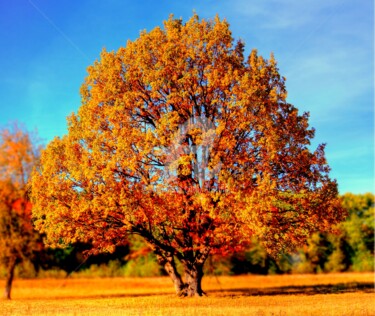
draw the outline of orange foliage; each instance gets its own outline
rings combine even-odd
[[[325,229],[342,218],[342,211],[337,196],[337,184],[329,178],[329,168],[325,160],[323,144],[311,152],[309,147],[315,131],[308,126],[308,113],[299,114],[297,109],[286,101],[285,79],[280,75],[274,57],[267,60],[258,55],[254,49],[246,60],[242,41],[234,43],[228,23],[216,17],[213,21],[200,20],[196,15],[184,24],[172,17],[164,23],[164,27],[141,33],[139,38],[115,52],[102,52],[101,59],[88,68],[88,75],[81,89],[82,104],[77,113],[68,118],[69,133],[61,138],[55,138],[43,152],[41,169],[33,175],[34,212],[38,229],[46,233],[52,245],[65,245],[78,240],[92,243],[95,251],[112,251],[115,245],[123,243],[129,233],[139,234],[146,240],[172,277],[178,280],[173,257],[177,257],[184,265],[186,279],[202,278],[201,268],[209,253],[235,251],[247,243],[254,234],[270,252],[275,253],[301,245],[312,230]]]
[[[16,125],[11,128],[7,128],[0,130],[0,217],[1,224],[0,233],[0,245],[1,250],[0,257],[2,260],[9,261],[11,257],[16,257],[18,261],[29,256],[32,251],[38,248],[35,243],[38,238],[34,235],[36,233],[33,228],[31,220],[31,211],[32,205],[28,198],[29,184],[28,182],[33,168],[38,160],[39,153],[39,149],[34,147],[30,135]]]
[[[10,290],[13,277],[14,268],[16,264],[27,258],[32,257],[36,251],[40,250],[43,245],[39,234],[34,230],[31,219],[31,210],[32,206],[29,200],[28,194],[29,188],[29,180],[31,172],[38,159],[39,153],[39,149],[34,147],[29,134],[16,125],[11,129],[4,129],[0,131],[0,250],[0,260],[7,266],[7,284],[5,294],[6,298],[10,298]]]

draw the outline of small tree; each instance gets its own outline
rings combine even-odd
[[[0,250],[0,260],[7,268],[6,282],[4,298],[10,299],[11,295],[11,289],[15,267],[24,260],[32,258],[36,251],[40,250],[43,244],[40,236],[34,229],[31,220],[31,204],[29,200],[28,193],[29,186],[28,183],[32,168],[36,164],[39,154],[39,150],[33,145],[29,134],[16,125],[12,128],[0,130]]]
[[[66,136],[54,139],[43,152],[41,167],[33,176],[34,215],[38,229],[47,234],[51,243],[65,245],[78,240],[93,243],[93,251],[108,251],[125,240],[128,234],[138,234],[146,240],[172,279],[177,293],[183,295],[203,295],[201,284],[204,263],[210,253],[232,252],[246,244],[252,236],[257,236],[269,252],[274,253],[300,245],[313,230],[327,228],[343,216],[337,197],[337,184],[328,177],[329,169],[324,156],[324,146],[320,145],[313,153],[308,149],[315,130],[308,128],[308,114],[299,115],[297,109],[286,101],[285,79],[280,76],[273,56],[267,61],[253,50],[246,60],[244,54],[244,44],[240,41],[234,44],[227,22],[216,18],[211,21],[201,20],[195,15],[185,24],[172,17],[164,23],[164,29],[156,28],[150,32],[142,32],[140,38],[115,52],[102,52],[101,59],[88,68],[89,74],[82,87],[82,104],[77,114],[72,114],[68,120],[69,131]],[[177,271],[175,257],[181,262],[184,269],[184,281]]]

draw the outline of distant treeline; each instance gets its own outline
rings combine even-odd
[[[211,256],[207,261],[205,267],[205,274],[225,275],[252,274],[312,273],[356,271],[374,271],[374,233],[375,229],[374,210],[374,195],[370,193],[362,194],[354,194],[348,193],[342,196],[342,202],[348,213],[347,219],[336,227],[335,233],[327,233],[317,232],[310,236],[307,245],[292,254],[281,254],[276,258],[269,256],[260,243],[254,240],[252,244],[246,251],[225,257],[219,256]],[[140,239],[134,237],[127,246],[117,248],[114,253],[88,256],[85,255],[85,250],[89,249],[89,245],[76,244],[66,249],[49,249],[42,252],[31,261],[26,261],[17,268],[16,277],[64,277],[68,275],[75,277],[158,276],[165,273],[160,267],[154,255]],[[5,277],[5,267],[0,267],[0,276]]]

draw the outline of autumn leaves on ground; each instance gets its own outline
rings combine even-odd
[[[98,61],[88,68],[88,74],[81,88],[82,104],[68,119],[68,134],[54,139],[43,148],[38,147],[28,133],[18,126],[2,129],[0,135],[0,259],[5,271],[5,298],[10,299],[13,292],[15,301],[2,304],[5,314],[75,313],[184,314],[284,314],[317,313],[372,313],[367,301],[373,297],[373,274],[355,274],[307,276],[237,277],[203,278],[208,258],[225,258],[228,267],[232,257],[259,246],[263,253],[265,272],[291,272],[281,262],[297,262],[310,272],[373,271],[373,194],[368,194],[355,198],[338,196],[338,183],[329,177],[330,169],[325,157],[325,145],[311,146],[315,130],[309,126],[309,113],[302,113],[286,100],[285,78],[280,75],[274,55],[265,60],[255,49],[245,56],[245,43],[233,39],[227,22],[218,18],[203,21],[196,14],[186,23],[172,16],[163,25],[141,36],[116,52],[103,51]],[[130,249],[129,259],[138,239],[156,263],[170,279],[55,280],[17,280],[12,293],[14,269],[22,263],[31,262],[41,270],[46,269],[51,255],[61,270],[66,253],[57,250],[85,244],[87,256],[116,252],[120,248]],[[347,205],[348,201],[360,201],[358,209]]]
[[[373,273],[350,273],[348,274],[261,276],[213,277],[206,277],[202,283],[208,294],[206,298],[186,299],[177,298],[173,293],[170,280],[166,277],[150,278],[77,279],[59,280],[55,279],[37,280],[16,280],[14,286],[13,301],[3,302],[0,306],[1,315],[41,315],[45,314],[56,315],[224,315],[350,315],[373,315],[375,311],[373,304],[375,297],[373,286],[374,277]]]

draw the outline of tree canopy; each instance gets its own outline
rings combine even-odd
[[[126,241],[128,234],[138,234],[144,238],[174,281],[176,292],[186,295],[203,295],[200,284],[203,264],[210,253],[233,252],[247,244],[254,235],[271,254],[292,249],[304,242],[311,231],[328,228],[342,218],[343,214],[337,195],[337,183],[329,178],[329,168],[324,155],[324,145],[319,145],[315,151],[310,151],[314,130],[308,126],[308,113],[299,114],[297,108],[286,101],[285,80],[279,73],[274,56],[264,60],[255,49],[245,58],[243,42],[233,40],[227,21],[218,19],[201,20],[195,15],[185,23],[172,17],[164,23],[164,28],[158,27],[149,32],[144,31],[136,41],[130,41],[116,52],[103,51],[98,61],[88,68],[88,74],[81,89],[82,103],[77,113],[68,117],[68,134],[51,142],[43,152],[40,167],[33,175],[33,211],[37,228],[47,234],[51,245],[67,245],[76,241],[91,242],[94,251],[110,251]],[[184,268],[184,282],[176,269],[175,257],[181,262]]]

